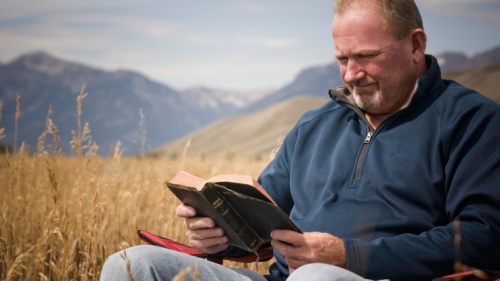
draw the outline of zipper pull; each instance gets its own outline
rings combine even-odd
[[[372,132],[369,131],[366,136],[364,142],[366,144],[370,143],[371,138],[372,136]]]

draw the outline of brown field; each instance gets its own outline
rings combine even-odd
[[[107,256],[133,245],[143,244],[136,234],[137,229],[144,229],[178,241],[186,243],[182,221],[174,215],[174,211],[179,202],[164,186],[164,181],[169,179],[181,169],[205,178],[224,173],[250,174],[257,177],[269,160],[243,161],[230,157],[212,161],[203,157],[189,156],[188,144],[177,158],[150,158],[144,155],[133,157],[123,157],[119,142],[112,157],[101,157],[97,155],[98,145],[92,142],[87,126],[80,123],[82,95],[78,99],[77,114],[78,123],[72,142],[75,156],[66,156],[58,153],[58,127],[47,116],[47,128],[40,137],[36,152],[30,152],[22,145],[13,152],[0,154],[0,280],[98,280],[102,266]],[[252,268],[262,273],[267,272],[270,261],[257,266],[253,263],[226,263],[227,266]],[[0,127],[0,142],[3,137],[3,131]],[[0,118],[2,104],[0,100]]]
[[[180,168],[203,177],[208,177],[221,173],[242,173],[257,176],[266,163],[245,161],[241,163],[235,160],[221,160],[214,162],[186,157],[177,160],[122,157],[118,148],[112,158],[102,158],[92,153],[74,157],[56,156],[45,153],[28,154],[21,148],[16,154],[0,156],[0,280],[98,280],[101,268],[106,257],[117,251],[133,245],[143,244],[136,235],[136,229],[145,229],[179,241],[186,242],[181,222],[174,214],[175,207],[180,203],[164,187],[163,182],[173,176]],[[231,266],[244,266],[255,269],[255,264],[227,264]],[[267,271],[267,264],[261,264],[258,269],[263,272]]]

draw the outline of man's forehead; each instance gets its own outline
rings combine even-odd
[[[386,30],[385,26],[385,22],[380,14],[372,9],[366,8],[365,12],[357,11],[354,13],[345,12],[335,16],[332,25],[332,31],[335,53],[344,53],[348,52],[361,53],[378,51],[384,48],[395,40],[394,35]]]
[[[355,55],[372,54],[381,52],[387,48],[386,46],[374,46],[376,45],[368,46],[351,46],[348,47],[344,46],[340,46],[340,47],[336,44],[334,42],[334,52],[335,56],[344,56]]]
[[[347,9],[340,13],[334,15],[332,25],[332,29],[333,35],[339,34],[337,35],[344,36],[350,34],[355,34],[361,32],[378,32],[386,30],[387,22],[380,11],[369,5],[361,5],[363,6],[355,5],[358,6],[356,9]]]

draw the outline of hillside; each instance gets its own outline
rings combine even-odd
[[[298,96],[273,105],[259,112],[255,113],[227,118],[217,121],[195,132],[155,150],[151,153],[172,157],[179,156],[182,152],[189,139],[191,144],[188,149],[188,155],[212,158],[223,157],[230,158],[234,157],[250,159],[265,159],[284,137],[305,111],[322,105],[329,99],[307,96]]]
[[[342,86],[344,83],[340,75],[338,64],[335,62],[326,65],[310,67],[305,69],[298,74],[293,81],[269,95],[245,108],[243,112],[248,113],[256,112],[268,106],[268,105],[283,101],[290,98],[307,95],[307,96],[324,97],[328,97],[328,90],[335,87]]]
[[[456,81],[464,85],[477,91],[494,100],[500,104],[500,64],[496,64],[498,65],[483,66],[465,70],[460,71],[443,73],[443,78],[451,79]]]
[[[480,53],[469,56],[462,53],[452,52],[445,52],[436,56],[439,62],[442,71],[447,72],[461,71],[474,68],[491,65],[495,65],[500,64],[500,46],[498,46]]]

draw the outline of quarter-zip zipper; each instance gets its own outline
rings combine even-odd
[[[375,131],[371,126],[365,116],[363,111],[358,107],[354,105],[347,99],[345,95],[340,92],[339,90],[335,89],[334,91],[330,90],[329,95],[330,93],[331,98],[341,104],[353,110],[361,119],[365,124],[367,129],[367,133],[363,141],[361,151],[356,161],[354,175],[352,179],[351,186],[356,186],[361,178],[362,171],[365,158],[367,154],[370,143]]]
[[[353,182],[354,186],[360,179],[363,166],[363,163],[366,156],[371,139],[373,135],[372,130],[370,126],[367,126],[367,131],[368,131],[364,139],[361,151],[359,156],[357,160]]]

